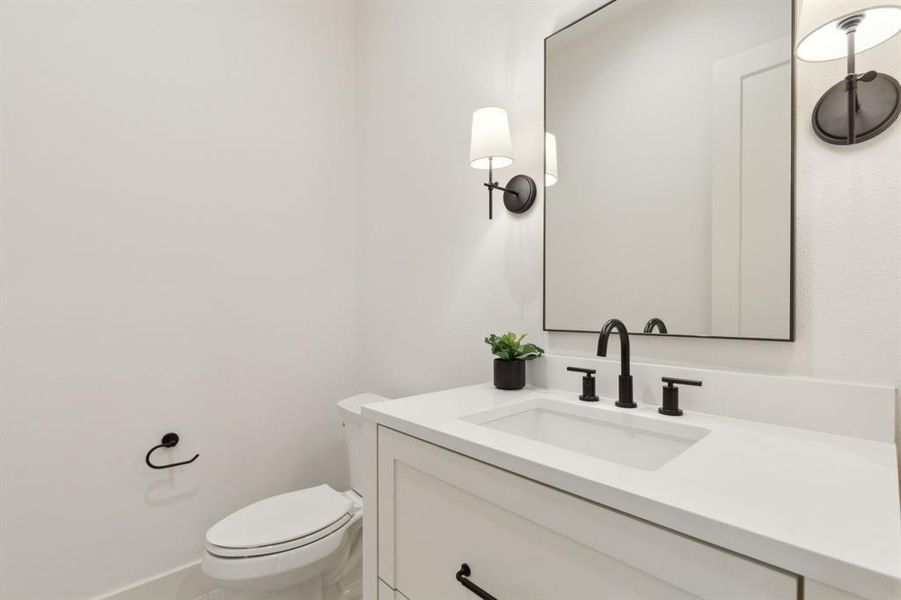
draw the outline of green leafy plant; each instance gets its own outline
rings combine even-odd
[[[491,346],[491,352],[501,360],[507,361],[522,360],[530,360],[542,355],[545,351],[541,348],[531,343],[521,344],[526,335],[517,336],[514,332],[509,332],[501,336],[494,334],[488,336],[483,340]]]

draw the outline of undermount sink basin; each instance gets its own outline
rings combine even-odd
[[[657,470],[708,434],[709,430],[694,426],[668,422],[624,411],[603,410],[595,406],[586,406],[546,399],[535,399],[466,416],[463,420],[495,430],[582,454],[645,470]]]

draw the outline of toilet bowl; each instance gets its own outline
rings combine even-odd
[[[362,597],[362,521],[363,499],[361,495],[362,429],[361,408],[364,404],[385,400],[375,394],[361,394],[338,402],[344,428],[350,469],[351,490],[340,492],[324,484],[263,499],[233,513],[212,526],[206,534],[206,549],[201,565],[204,573],[213,579],[236,600],[276,599],[311,600],[357,600]]]

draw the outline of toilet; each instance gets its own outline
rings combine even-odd
[[[374,394],[361,394],[340,401],[338,405],[345,434],[350,474],[351,490],[340,492],[324,484],[263,499],[238,510],[212,526],[206,533],[206,548],[201,569],[224,590],[225,598],[240,600],[357,600],[362,597],[362,517],[363,503],[361,482],[363,453],[361,406],[386,399]]]

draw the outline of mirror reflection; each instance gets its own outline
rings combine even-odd
[[[595,331],[610,317],[621,318],[631,331],[659,334],[754,338],[783,340],[791,338],[792,182],[793,143],[792,100],[792,0],[616,0],[546,39],[546,127],[552,176],[546,176],[545,248],[545,328],[549,330]]]

